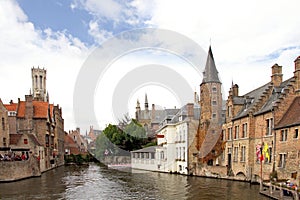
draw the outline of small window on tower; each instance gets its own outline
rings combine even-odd
[[[213,92],[217,92],[217,88],[215,87],[213,87],[212,90]]]

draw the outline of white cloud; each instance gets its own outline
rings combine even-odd
[[[72,118],[72,104],[73,98],[72,94],[77,74],[84,60],[89,53],[89,49],[77,38],[75,38],[63,32],[55,32],[50,29],[40,30],[36,29],[15,1],[10,1],[6,0],[0,2],[0,41],[1,47],[0,52],[2,56],[0,61],[1,79],[0,77],[1,94],[0,98],[7,104],[11,99],[15,101],[19,98],[24,99],[24,95],[29,93],[31,86],[31,67],[47,68],[47,90],[49,91],[51,103],[59,104],[63,109],[63,115],[65,119],[65,126],[66,130],[73,129],[75,125]]]
[[[294,46],[300,46],[300,41],[299,39],[300,31],[299,27],[300,19],[297,15],[300,1],[294,0],[288,2],[280,1],[240,1],[236,0],[222,1],[195,1],[191,0],[185,1],[161,1],[157,0],[154,4],[156,5],[150,23],[159,27],[176,31],[185,35],[191,38],[200,44],[204,49],[208,49],[209,42],[211,37],[213,51],[219,72],[223,80],[223,86],[227,85],[224,90],[227,92],[231,83],[230,79],[234,79],[237,72],[244,77],[258,77],[255,75],[265,71],[262,69],[267,68],[268,74],[264,73],[262,79],[265,82],[269,81],[270,71],[270,67],[275,63],[255,63],[257,58],[266,56],[279,49]],[[300,54],[299,49],[294,49],[289,51],[294,59],[287,61],[279,60],[284,63],[291,62]],[[237,83],[243,87],[251,88],[249,82],[242,81]],[[273,62],[278,58],[269,60]],[[245,70],[250,73],[244,74]],[[231,69],[230,73],[227,69]]]

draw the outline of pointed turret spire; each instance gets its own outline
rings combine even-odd
[[[203,79],[202,83],[213,82],[220,83],[219,77],[218,76],[218,72],[215,63],[213,55],[211,48],[211,46],[209,46],[209,49],[206,64],[205,69],[203,73]]]
[[[148,110],[148,103],[147,92],[145,95],[145,110]]]

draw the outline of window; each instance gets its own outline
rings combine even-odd
[[[43,87],[42,83],[43,81],[42,82],[43,77],[41,75],[40,78],[40,89],[44,88]]]
[[[247,123],[245,123],[241,126],[243,126],[242,129],[243,127],[242,133],[242,137],[245,138],[247,137]]]
[[[235,139],[239,139],[239,126],[235,126]]]
[[[185,147],[183,147],[183,154],[182,158],[185,162]]]
[[[35,85],[37,89],[38,87],[38,77],[39,76],[35,75]]]
[[[266,135],[269,136],[267,135],[272,135],[273,123],[273,118],[269,118],[271,119],[267,119],[266,122]]]
[[[234,156],[233,161],[236,162],[238,161],[238,147],[234,147]]]
[[[279,153],[279,163],[278,167],[283,168],[285,168],[286,160],[286,154],[285,153],[281,153],[280,155]]]
[[[216,106],[217,105],[217,101],[213,100],[212,103],[213,106]]]
[[[225,138],[226,132],[223,128],[222,133],[222,137],[221,135],[222,141],[225,141]]]
[[[24,144],[28,144],[28,140],[26,139],[24,139]]]
[[[228,154],[231,154],[232,152],[232,148],[228,148]]]
[[[246,158],[245,159],[246,155],[246,146],[242,146],[241,149],[241,162],[245,162]]]
[[[228,128],[228,140],[232,140],[232,128]]]
[[[216,114],[214,112],[212,115],[213,120],[214,119],[216,118]]]
[[[231,118],[231,117],[232,109],[231,111],[232,107],[233,106],[228,106],[228,117]]]
[[[287,141],[287,138],[288,130],[286,129],[282,130],[281,131],[280,141]]]
[[[294,138],[298,138],[298,129],[295,129],[294,136]]]
[[[2,129],[4,132],[5,128],[5,120],[3,116],[2,118]]]
[[[6,147],[6,138],[4,136],[3,141],[3,146]]]
[[[213,87],[212,90],[213,92],[217,92],[217,88],[215,87]]]
[[[160,154],[161,159],[164,159],[164,152],[162,150]]]

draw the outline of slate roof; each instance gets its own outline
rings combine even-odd
[[[206,63],[204,72],[203,73],[203,78],[202,83],[214,82],[215,83],[221,83],[218,76],[218,72],[216,67],[213,55],[211,48],[211,46],[210,45],[209,49]]]
[[[155,110],[155,119],[150,122],[153,123],[159,123],[166,118],[166,116],[170,115],[174,115],[180,110],[178,109],[164,109],[160,110]],[[148,112],[145,110],[141,110],[139,117],[139,120],[150,119],[152,118],[152,111],[150,110],[148,110]]]
[[[268,87],[271,86],[271,82],[268,83],[246,94],[241,97],[235,98],[235,102],[238,104],[242,104],[242,100],[244,100],[244,108],[234,117],[235,119],[247,116],[249,113],[249,112],[258,101],[259,98]],[[248,98],[248,102],[249,103],[245,104],[247,100]]]
[[[294,126],[299,125],[300,125],[300,114],[299,116],[300,110],[300,97],[298,96],[297,96],[292,103],[277,125],[276,124],[275,129],[277,129]]]
[[[156,148],[159,146],[152,146],[148,147],[141,149],[133,151],[130,152],[134,153],[143,152],[148,153],[146,152],[151,153],[152,153],[156,152]]]
[[[234,97],[232,102],[236,105],[244,105],[243,109],[233,118],[236,119],[247,116],[252,108],[256,105],[259,100],[259,99],[263,94],[269,87],[272,87],[272,83],[270,82],[266,84],[242,96]],[[258,115],[267,112],[271,111],[273,105],[279,97],[284,93],[283,89],[294,79],[292,78],[289,79],[281,83],[279,87],[274,87],[271,95],[258,111],[254,113],[254,115]]]

